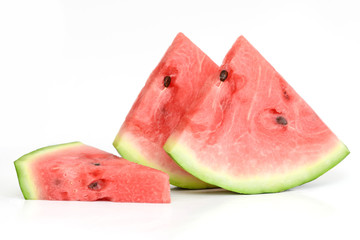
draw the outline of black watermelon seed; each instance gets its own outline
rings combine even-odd
[[[96,166],[100,166],[100,163],[91,163]]]
[[[164,79],[164,85],[166,88],[170,85],[171,79],[171,77],[169,76],[165,76]]]
[[[284,90],[283,93],[286,100],[290,100],[288,99],[290,98],[286,90]]]
[[[228,72],[226,70],[222,70],[220,74],[220,81],[225,81],[226,80],[228,76]]]
[[[100,188],[100,186],[99,186],[97,181],[90,183],[88,186],[89,189],[94,190],[99,190]]]
[[[283,125],[287,125],[287,121],[284,117],[280,116],[279,115],[276,119],[276,122],[279,124]]]

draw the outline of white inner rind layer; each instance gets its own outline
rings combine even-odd
[[[213,188],[216,187],[200,180],[185,172],[183,172],[187,174],[178,174],[169,170],[165,167],[161,166],[157,164],[155,159],[149,159],[144,156],[138,149],[136,142],[135,137],[131,137],[131,134],[122,134],[117,136],[113,144],[113,145],[117,150],[122,157],[130,161],[162,171],[168,174],[170,183],[171,184],[182,188],[193,189]]]
[[[185,144],[180,140],[170,137],[164,145],[164,150],[181,166],[187,171],[203,181],[213,184],[228,190],[240,193],[248,194],[252,194],[270,192],[278,192],[286,190],[313,180],[317,178],[339,163],[341,161],[349,154],[348,148],[340,141],[319,159],[313,161],[312,163],[283,174],[263,175],[253,176],[249,177],[233,176],[226,172],[219,171],[219,169],[213,169],[200,163],[200,162],[195,156],[197,155]]]
[[[38,149],[23,156],[16,160],[14,163],[16,170],[20,187],[22,192],[25,199],[30,199],[34,200],[39,199],[40,191],[36,184],[36,176],[33,175],[33,170],[31,169],[32,165],[36,163],[39,159],[49,154],[54,154],[58,151],[63,150],[67,148],[83,145],[81,142],[73,142],[69,143],[50,146]]]

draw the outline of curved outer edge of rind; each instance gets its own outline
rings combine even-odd
[[[15,167],[20,187],[23,195],[25,199],[38,199],[39,195],[38,190],[34,182],[34,178],[30,169],[31,163],[36,162],[37,158],[45,155],[48,153],[54,153],[54,151],[63,150],[64,148],[77,146],[84,145],[80,142],[71,142],[69,143],[61,144],[44,147],[31,152],[24,155],[15,161],[14,162]]]
[[[113,145],[120,155],[125,159],[129,161],[133,162],[149,167],[165,172],[169,175],[169,180],[172,185],[182,188],[191,189],[197,189],[213,188],[217,187],[202,181],[190,175],[186,176],[173,173],[170,172],[160,166],[156,164],[152,161],[146,159],[135,146],[130,139],[123,135],[117,135],[116,139],[114,140]]]
[[[213,170],[199,163],[191,149],[170,137],[164,145],[164,150],[181,166],[191,174],[208,183],[213,184],[228,190],[245,194],[251,194],[279,192],[298,186],[311,181],[317,178],[332,168],[340,162],[350,153],[348,149],[341,141],[333,148],[322,158],[312,164],[285,174],[265,177],[257,177],[245,179],[232,177],[223,172]]]

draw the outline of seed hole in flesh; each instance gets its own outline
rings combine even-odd
[[[99,182],[93,182],[89,184],[88,187],[89,189],[94,190],[99,190],[100,188],[99,184],[97,183]]]
[[[284,90],[283,93],[285,99],[287,100],[291,99],[290,98],[286,90]]]
[[[164,79],[163,83],[166,88],[170,85],[171,79],[171,77],[169,76],[165,76]]]
[[[111,197],[103,197],[96,200],[97,201],[111,201]]]
[[[220,73],[220,78],[219,76],[220,80],[221,82],[222,80],[222,82],[226,80],[228,76],[228,72],[226,70],[222,70]]]
[[[279,116],[276,118],[276,122],[281,125],[287,125],[287,121],[283,116]]]
[[[291,100],[290,99],[289,91],[287,90],[289,90],[289,86],[288,85],[285,81],[284,79],[283,79],[279,76],[278,75],[280,87],[282,94],[283,98],[287,101]]]
[[[91,190],[98,191],[104,188],[105,186],[105,181],[101,179],[97,180],[96,180],[92,182],[88,185],[88,188]]]

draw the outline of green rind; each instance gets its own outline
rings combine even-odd
[[[14,162],[15,167],[20,187],[23,195],[25,199],[38,199],[39,193],[39,189],[35,182],[35,176],[33,176],[30,167],[32,163],[36,162],[37,159],[49,153],[54,153],[55,151],[62,150],[65,148],[72,147],[80,145],[84,145],[80,142],[72,142],[69,143],[54,145],[41,148],[24,155],[15,161]]]
[[[121,156],[129,161],[133,162],[159,170],[165,172],[169,175],[169,180],[172,185],[182,188],[191,189],[215,188],[216,186],[208,184],[208,183],[201,181],[190,175],[188,176],[171,173],[165,169],[158,165],[154,163],[154,161],[149,160],[132,144],[131,140],[124,137],[120,137],[119,134],[114,141],[113,145]]]
[[[189,147],[170,137],[164,145],[164,150],[181,166],[187,171],[198,178],[210,184],[216,185],[225,189],[236,192],[246,194],[251,194],[279,192],[298,186],[311,181],[317,178],[332,168],[340,162],[350,153],[347,147],[340,141],[336,147],[330,149],[328,153],[324,154],[324,157],[315,162],[311,165],[281,175],[261,176],[255,176],[248,179],[232,177],[225,172],[217,171],[201,164],[194,153]]]

